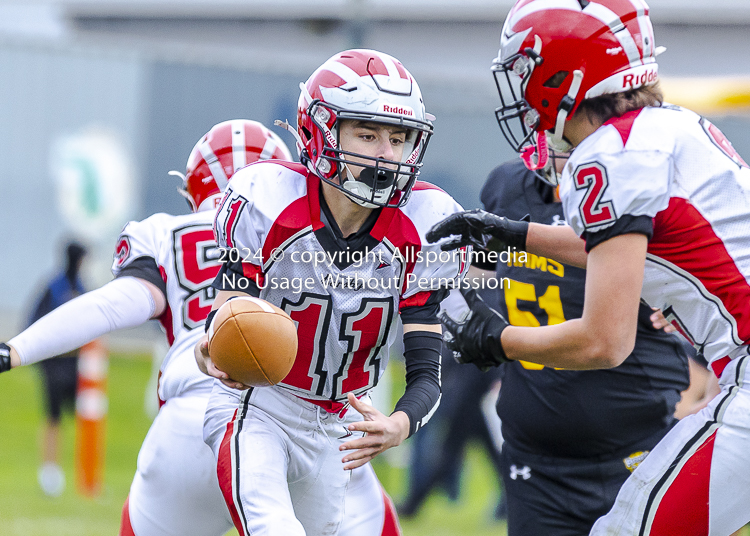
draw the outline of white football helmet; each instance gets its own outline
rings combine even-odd
[[[419,87],[411,75],[398,60],[386,54],[370,50],[348,50],[335,55],[318,68],[301,87],[297,118],[298,147],[302,162],[318,177],[342,191],[356,203],[369,208],[402,206],[407,200],[418,175],[425,149],[433,131],[432,116],[426,114]],[[343,150],[339,145],[341,120],[357,120],[403,127],[407,133],[402,160],[392,161]],[[357,158],[356,166],[364,168],[357,178],[346,169],[352,158]]]

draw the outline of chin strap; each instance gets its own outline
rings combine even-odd
[[[197,212],[198,207],[195,206],[195,202],[185,188],[186,188],[187,181],[186,176],[182,173],[175,170],[168,171],[168,175],[177,177],[181,179],[182,183],[182,187],[177,187],[178,192],[187,202],[193,212]]]
[[[564,124],[570,112],[575,104],[575,99],[581,87],[583,76],[583,72],[576,69],[573,73],[573,80],[567,94],[562,100],[560,104],[555,126],[554,130],[551,137],[550,144],[554,147],[563,147],[563,136]]]
[[[547,141],[548,146],[551,151],[558,153],[568,153],[573,150],[573,146],[566,138],[562,137],[561,140],[555,141],[548,132],[546,133]]]
[[[295,139],[298,158],[303,159],[304,145],[300,136],[296,129],[291,126],[287,121],[282,121],[278,119],[274,121],[274,125],[283,128],[289,132]]]
[[[168,175],[173,176],[179,177],[183,182],[184,183],[186,183],[186,176],[182,173],[178,171],[174,170],[168,171]]]

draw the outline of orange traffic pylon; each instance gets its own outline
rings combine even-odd
[[[80,351],[78,365],[78,383],[76,401],[76,449],[75,447],[77,489],[83,496],[96,497],[101,493],[103,486],[103,477],[105,446],[105,427],[108,404],[106,389],[108,366],[108,355],[105,347],[100,341],[96,340],[83,346]]]

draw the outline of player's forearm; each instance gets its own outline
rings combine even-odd
[[[629,341],[627,335],[619,337],[615,334],[588,326],[583,319],[575,319],[557,325],[540,327],[527,327],[509,326],[502,333],[502,346],[509,359],[532,362],[551,367],[580,370],[609,368],[619,365],[632,351],[635,340]]]
[[[404,353],[406,372],[406,388],[404,394],[397,403],[393,415],[401,413],[405,416],[408,427],[407,432],[407,437],[411,435],[420,427],[426,423],[437,408],[441,397],[440,374],[441,367],[440,363],[442,346],[442,335],[433,329],[440,325],[432,326],[427,325],[405,324]],[[432,329],[411,330],[407,328],[415,326]]]
[[[569,321],[557,325],[532,328],[511,326],[502,331],[502,346],[509,358],[529,361],[555,367],[581,369],[614,367],[620,364],[633,351],[637,328],[639,303],[648,238],[639,234],[626,234],[603,242],[591,250],[586,278],[585,300],[582,318]]]
[[[582,268],[586,268],[588,255],[585,250],[585,242],[577,236],[570,226],[554,226],[535,223],[530,223],[526,243],[527,252],[540,256],[554,259],[565,264]]]
[[[69,352],[105,334],[118,329],[137,327],[151,318],[155,310],[156,305],[149,289],[135,278],[124,277],[115,280],[100,288],[85,294],[60,306],[37,321],[20,334],[8,342],[18,355],[13,366],[26,365]]]

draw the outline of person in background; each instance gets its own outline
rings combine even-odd
[[[45,420],[42,425],[42,464],[38,472],[39,485],[46,496],[55,497],[61,495],[65,488],[65,475],[60,464],[60,426],[63,409],[73,411],[76,396],[78,351],[76,349],[59,356],[55,359],[39,363],[39,369],[43,383]],[[80,270],[87,251],[83,245],[71,240],[65,247],[65,267],[46,286],[37,301],[26,325],[32,324],[51,311],[85,292],[80,276]]]
[[[586,371],[558,369],[524,361],[510,362],[501,367],[503,384],[497,405],[504,441],[501,458],[502,474],[509,505],[508,536],[569,536],[588,533],[596,520],[609,511],[621,486],[639,463],[676,422],[673,416],[681,392],[688,388],[688,352],[677,336],[655,328],[650,317],[654,314],[650,307],[641,304],[635,349],[621,365],[613,369]],[[494,301],[486,301],[516,326],[552,325],[581,316],[585,295],[585,270],[536,255],[529,255],[525,261],[498,262],[494,274],[500,280],[507,279]],[[566,225],[562,206],[555,187],[527,169],[521,159],[501,165],[491,172],[481,192],[481,201],[487,211],[520,220],[529,214],[530,221],[557,226]],[[567,159],[557,157],[555,161],[561,169]],[[470,276],[480,271],[472,266]]]

